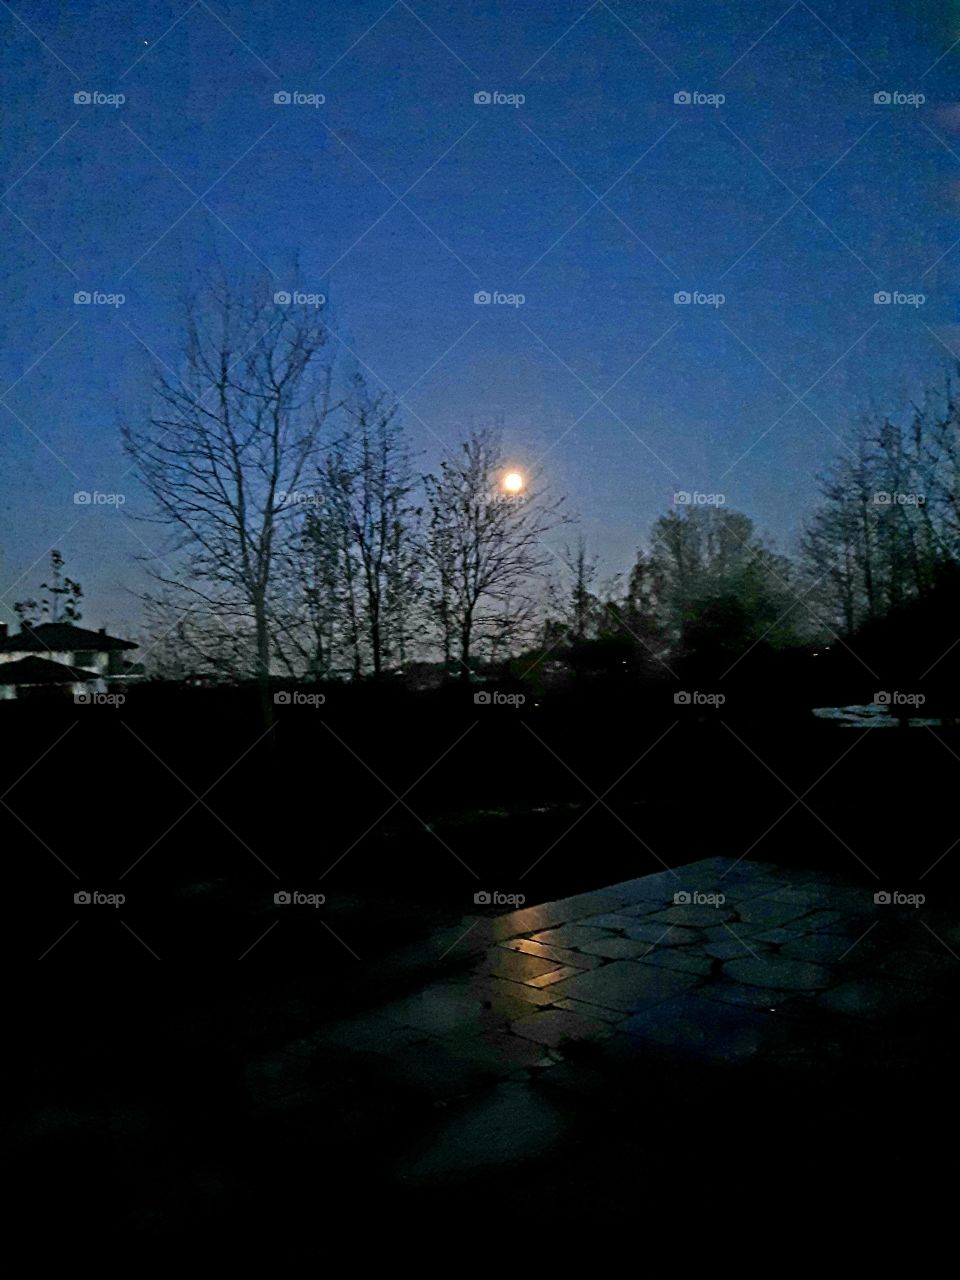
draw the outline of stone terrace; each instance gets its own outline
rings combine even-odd
[[[459,1108],[448,1127],[408,1168],[415,1178],[539,1153],[562,1133],[566,1113],[549,1086],[602,1089],[605,1065],[614,1070],[639,1059],[735,1067],[757,1062],[787,1069],[821,1067],[894,1025],[904,1015],[938,1007],[960,975],[960,927],[926,907],[874,902],[874,892],[820,872],[788,871],[769,864],[709,859],[496,918],[466,918],[459,929],[435,940],[429,961],[436,976],[410,995],[325,1028],[252,1064],[247,1081],[255,1106],[295,1110],[316,1104],[325,1063],[330,1086],[348,1064],[365,1091],[411,1090],[434,1106]]]

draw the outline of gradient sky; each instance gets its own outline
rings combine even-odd
[[[581,513],[583,530],[609,571],[626,568],[650,524],[680,489],[720,492],[789,551],[845,423],[871,402],[885,408],[916,392],[960,346],[957,308],[960,223],[960,118],[955,100],[960,60],[958,5],[679,0],[668,3],[500,0],[331,3],[89,0],[84,6],[0,0],[4,108],[2,242],[5,305],[0,314],[0,589],[5,605],[36,591],[49,547],[57,546],[87,590],[86,623],[136,629],[144,570],[137,557],[162,548],[159,531],[130,519],[143,503],[118,444],[117,420],[147,411],[151,357],[175,362],[177,299],[217,257],[231,270],[268,269],[278,290],[291,287],[290,262],[299,254],[302,287],[330,296],[334,348],[404,397],[406,423],[427,469],[465,426],[503,414],[506,446],[518,464],[537,463]],[[75,506],[75,490],[124,493],[123,509]],[[477,289],[524,293],[523,307],[474,305]],[[125,294],[123,307],[74,306],[75,290]],[[876,290],[926,294],[923,307],[874,305]],[[676,290],[725,294],[723,307],[674,305]],[[277,90],[326,95],[323,107],[273,104]],[[127,95],[123,106],[74,104],[78,90]],[[723,106],[674,104],[680,89],[727,96]],[[474,104],[478,90],[525,95],[523,106]],[[876,91],[925,95],[923,106],[874,104]]]

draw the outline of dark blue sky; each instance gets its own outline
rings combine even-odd
[[[218,255],[229,270],[268,269],[282,290],[298,253],[303,288],[328,294],[346,365],[356,355],[406,403],[411,435],[428,468],[465,424],[503,414],[506,444],[519,464],[541,460],[555,488],[568,492],[608,570],[625,568],[650,524],[680,489],[721,492],[789,550],[845,422],[872,402],[884,408],[916,392],[958,345],[957,276],[960,230],[959,5],[751,2],[523,2],[206,3],[96,0],[82,6],[20,0],[0,7],[4,90],[2,382],[0,500],[0,589],[6,605],[36,588],[46,551],[56,545],[87,589],[87,623],[137,624],[138,554],[161,547],[158,531],[130,520],[141,501],[118,445],[117,418],[146,411],[151,354],[175,360],[177,298]],[[75,506],[75,490],[124,493],[125,508]],[[524,293],[523,307],[473,305],[478,289]],[[123,307],[74,305],[75,290],[125,294]],[[876,290],[925,294],[923,307],[874,305]],[[326,95],[323,107],[273,104],[278,90]],[[674,305],[678,290],[724,294],[723,306]],[[723,106],[674,104],[680,90],[726,95]],[[127,95],[123,106],[74,104],[76,91]],[[479,90],[525,95],[523,106],[473,103]],[[874,104],[874,93],[924,94],[924,105]]]

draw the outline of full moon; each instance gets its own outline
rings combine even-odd
[[[506,491],[512,493],[517,493],[523,488],[524,482],[523,476],[519,472],[513,471],[506,474],[503,481],[503,486]]]

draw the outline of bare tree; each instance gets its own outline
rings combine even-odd
[[[492,430],[473,431],[454,457],[442,460],[438,474],[426,477],[428,523],[425,542],[425,556],[428,568],[427,602],[447,657],[458,657],[461,679],[469,680],[471,656],[476,643],[495,639],[501,648],[510,630],[525,627],[551,557],[542,540],[549,531],[569,519],[562,512],[563,499],[554,502],[528,482],[526,493],[513,497],[502,489],[504,459],[499,438]]]
[[[805,529],[803,548],[808,575],[818,583],[816,595],[829,619],[847,633],[924,593],[934,584],[943,565],[960,559],[960,410],[949,375],[940,386],[930,389],[922,402],[900,415],[863,418],[853,430],[850,447],[821,482],[822,502]]]
[[[146,423],[123,427],[124,444],[138,474],[154,500],[154,517],[172,533],[171,555],[179,555],[183,573],[155,572],[161,582],[254,631],[256,673],[261,685],[265,714],[270,715],[267,687],[273,655],[269,606],[279,538],[284,524],[296,510],[295,495],[316,454],[320,434],[330,410],[331,365],[326,358],[326,329],[317,308],[275,304],[268,284],[260,280],[248,293],[218,280],[185,306],[181,376],[161,369],[156,379],[156,410]]]
[[[322,491],[304,493],[304,514],[287,532],[279,559],[277,591],[280,598],[274,602],[271,611],[276,619],[275,647],[280,662],[289,675],[298,678],[303,675],[315,681],[331,675],[338,661],[343,603],[343,587],[341,569],[342,552],[338,531],[326,512]]]
[[[347,429],[326,458],[320,484],[329,518],[339,535],[355,668],[359,674],[364,651],[376,678],[382,674],[385,664],[405,652],[410,623],[409,614],[417,593],[418,561],[415,538],[420,513],[411,499],[416,486],[410,456],[397,420],[397,407],[385,393],[371,393],[362,375],[357,374],[344,405],[349,420]]]
[[[55,549],[50,552],[51,566],[51,581],[40,583],[41,591],[47,593],[38,600],[31,598],[16,602],[12,608],[20,620],[21,627],[28,630],[43,621],[76,623],[81,621],[83,592],[81,584],[63,573],[65,561],[60,551]]]

